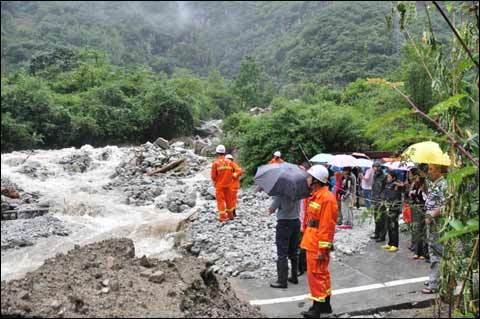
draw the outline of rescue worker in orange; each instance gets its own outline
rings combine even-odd
[[[232,175],[233,178],[232,187],[231,187],[233,194],[232,193],[233,199],[233,209],[232,214],[229,214],[229,218],[233,220],[236,216],[237,198],[238,191],[240,187],[240,178],[242,174],[243,176],[243,171],[241,167],[235,162],[233,156],[230,154],[228,154],[224,157],[228,160],[230,160],[234,168],[234,171]]]
[[[329,190],[329,172],[323,165],[314,165],[308,171],[308,184],[312,191],[312,195],[308,200],[308,205],[306,209],[307,219],[307,226],[302,237],[301,247],[307,251],[307,277],[310,290],[309,299],[313,299],[313,304],[308,311],[302,312],[302,315],[306,318],[318,318],[321,313],[332,313],[330,301],[331,291],[330,274],[328,270],[330,252],[333,246],[333,242],[338,213],[338,208],[336,198]]]
[[[269,164],[279,164],[284,162],[284,161],[281,157],[281,152],[279,151],[275,151],[273,155],[274,155],[272,159],[269,162]]]
[[[232,186],[233,181],[234,167],[231,162],[225,158],[225,145],[218,145],[216,149],[217,157],[215,161],[213,162],[211,170],[211,176],[216,192],[217,207],[219,212],[219,222],[226,222],[233,213],[234,204]]]

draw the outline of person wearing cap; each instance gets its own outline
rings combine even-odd
[[[243,171],[241,167],[235,162],[233,156],[230,154],[228,154],[224,157],[228,160],[231,161],[232,166],[234,167],[234,171],[232,175],[233,181],[231,187],[232,191],[233,205],[233,211],[229,212],[228,211],[229,219],[233,220],[236,216],[237,198],[238,191],[240,187],[240,178],[243,173]]]
[[[385,241],[386,233],[386,213],[382,204],[381,203],[386,184],[386,176],[383,171],[381,167],[381,163],[379,161],[375,161],[373,165],[374,175],[373,179],[372,192],[372,206],[374,215],[375,223],[375,229],[374,233],[370,238],[375,240],[377,242],[381,242]]]
[[[329,175],[328,170],[323,166],[319,165],[315,165],[306,172],[309,174],[307,182],[312,191],[312,195],[308,198],[307,215],[307,225],[301,243],[301,247],[307,251],[307,276],[310,292],[308,298],[313,300],[313,304],[308,311],[301,313],[306,318],[318,318],[321,313],[331,313],[332,309],[330,303],[331,289],[330,274],[328,269],[330,253],[333,247],[333,242],[338,214],[338,208],[336,198],[328,189],[328,179]]]
[[[269,162],[269,164],[280,164],[284,162],[284,161],[281,157],[281,152],[279,151],[275,151],[273,155],[274,155],[272,159]]]
[[[211,176],[215,189],[217,203],[217,207],[219,211],[219,221],[224,222],[228,220],[233,211],[234,204],[233,201],[233,194],[232,190],[233,176],[235,169],[231,162],[225,158],[225,154],[226,150],[224,145],[218,145],[216,149],[217,157],[212,165],[211,172]]]

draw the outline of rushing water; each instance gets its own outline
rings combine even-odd
[[[39,150],[32,153],[24,152],[15,152],[1,155],[2,176],[6,177],[27,192],[40,191],[42,200],[48,200],[51,204],[50,210],[55,216],[64,221],[72,232],[71,236],[63,237],[53,236],[41,239],[33,246],[2,251],[1,264],[1,280],[8,280],[20,277],[26,272],[36,269],[47,258],[70,249],[76,244],[82,244],[113,237],[127,237],[134,240],[137,256],[145,255],[166,258],[174,256],[173,244],[174,238],[165,234],[174,231],[179,222],[187,217],[191,212],[180,214],[173,214],[165,210],[159,210],[152,205],[138,207],[125,204],[123,194],[117,190],[106,191],[101,187],[110,181],[110,176],[121,162],[131,156],[130,148],[122,148],[111,146],[96,148],[86,145],[80,149],[70,148],[55,150]],[[59,161],[67,155],[86,152],[93,161],[85,173],[73,173],[66,171]],[[25,165],[33,163],[46,172],[46,178],[34,178],[18,171]],[[191,183],[206,178],[200,174],[184,181]],[[104,153],[110,154],[106,161],[101,158]]]

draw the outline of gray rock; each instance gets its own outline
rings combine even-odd
[[[151,282],[157,283],[161,283],[165,280],[165,276],[164,272],[160,271],[156,271],[150,276],[148,280]]]
[[[153,143],[156,145],[162,148],[163,149],[168,149],[169,147],[169,142],[166,140],[160,137]]]
[[[62,305],[58,300],[53,300],[51,304],[50,303],[50,307],[51,307],[55,310],[59,310]]]
[[[30,299],[30,295],[28,291],[23,290],[18,294],[18,298],[22,300],[28,300]]]
[[[151,268],[155,266],[146,255],[143,255],[140,260],[140,265],[143,267],[147,268]]]
[[[120,290],[120,284],[118,280],[112,280],[111,284],[110,285],[111,291],[115,292]]]
[[[252,272],[242,272],[241,274],[240,272],[239,278],[242,279],[251,279],[256,278],[254,273]]]

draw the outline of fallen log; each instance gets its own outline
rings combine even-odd
[[[183,157],[182,159],[175,161],[172,162],[164,166],[154,170],[147,173],[145,174],[148,176],[154,175],[160,173],[164,173],[169,171],[177,167],[186,160]]]

